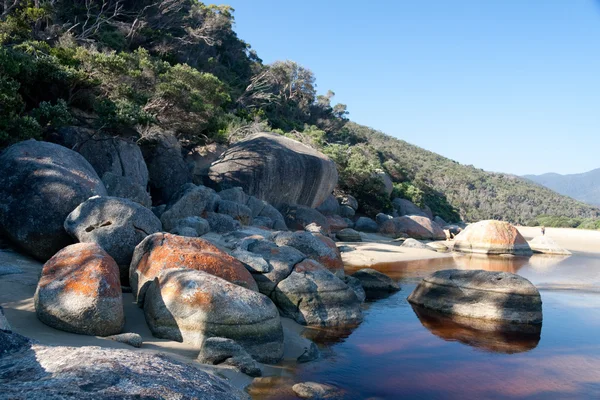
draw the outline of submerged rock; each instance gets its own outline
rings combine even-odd
[[[319,400],[324,399],[342,399],[342,393],[339,389],[335,387],[330,385],[313,382],[305,382],[293,385],[292,389],[297,396],[303,399]]]
[[[63,224],[67,215],[82,202],[95,195],[106,196],[107,192],[96,172],[86,159],[78,153],[56,144],[29,140],[14,145],[4,150],[0,155],[0,233],[14,243],[39,260],[46,261],[58,251],[73,242],[72,238],[64,231]]]
[[[130,268],[130,281],[133,295],[141,307],[144,303],[145,292],[148,286],[163,270],[185,268],[196,270],[201,270],[213,275],[218,276],[230,282],[247,288],[251,290],[258,291],[256,283],[243,264],[233,257],[219,249],[204,239],[179,236],[166,233],[157,233],[149,236],[136,247]]]
[[[559,246],[554,240],[547,236],[539,236],[530,241],[529,240],[529,245],[534,253],[550,254],[557,255],[571,255],[571,252]]]
[[[277,207],[283,204],[296,204],[312,207],[318,207],[330,195],[337,184],[338,175],[335,163],[321,153],[301,143],[277,134],[263,133],[258,133],[234,144],[216,161],[210,166],[209,177],[223,189],[240,186],[248,194],[263,200]]]
[[[514,226],[507,222],[492,220],[487,220],[475,223],[468,226],[459,234],[455,237],[454,246],[454,251],[488,254],[503,254],[526,255],[531,255],[532,251],[528,243]]]
[[[375,298],[379,297],[383,294],[391,293],[399,291],[400,289],[399,285],[386,275],[371,268],[366,268],[358,271],[351,275],[353,278],[358,279],[366,294],[366,298]]]
[[[207,338],[214,337],[222,337],[232,339],[242,346],[253,357],[262,362],[277,363],[283,355],[283,332],[278,310],[270,299],[264,295],[231,283],[216,276],[200,271],[188,269],[169,269],[163,271],[150,284],[145,297],[144,312],[148,325],[154,336],[186,343],[200,349]]]
[[[527,279],[511,273],[476,270],[461,270],[452,269],[438,271],[425,278],[408,297],[408,301],[414,304],[446,314],[457,315],[465,317],[504,321],[513,323],[540,324],[542,320],[542,301],[538,290]]]
[[[34,298],[36,313],[39,320],[56,329],[85,335],[106,336],[120,333],[124,324],[124,315],[118,265],[99,245],[92,243],[79,243],[64,248],[54,256],[44,265]]]
[[[280,309],[283,315],[292,318],[301,324],[306,325],[326,326],[330,327],[354,325],[362,321],[361,303],[352,289],[327,269],[314,260],[307,259],[295,265],[289,276],[279,283],[271,296]]]
[[[174,360],[163,354],[153,354],[139,351],[108,349],[91,346],[76,347],[54,346],[45,346],[33,343],[23,336],[0,331],[0,397],[17,400],[38,399],[44,400],[59,399],[103,400],[126,399],[187,399],[224,400],[247,399],[247,395],[233,387],[223,379],[204,372],[197,368]],[[2,351],[9,348],[10,343],[10,351]]]

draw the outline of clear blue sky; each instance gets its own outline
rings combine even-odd
[[[519,174],[552,172],[577,173],[600,167],[600,4],[593,0],[397,0],[367,2],[334,0],[222,0],[235,8],[236,30],[241,38],[250,43],[265,63],[287,59],[296,61],[315,72],[320,93],[332,89],[336,94],[335,101],[347,104],[351,119],[463,163],[489,170]]]

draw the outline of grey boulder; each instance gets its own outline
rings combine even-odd
[[[190,216],[179,220],[175,223],[176,227],[170,233],[179,234],[174,231],[184,232],[184,231],[189,233],[194,232],[196,237],[202,236],[210,231],[210,226],[207,220],[203,218],[196,216]]]
[[[309,207],[298,205],[286,205],[281,207],[281,211],[284,217],[286,225],[290,230],[304,230],[309,225],[314,224],[319,227],[324,231],[328,233],[330,230],[329,222],[325,216],[315,209]]]
[[[400,198],[395,198],[392,202],[393,207],[397,211],[400,216],[408,216],[413,215],[418,216],[429,217],[426,213],[409,200]]]
[[[248,399],[247,395],[233,387],[223,379],[204,372],[194,366],[176,361],[163,354],[157,354],[128,350],[107,349],[93,346],[74,347],[56,346],[47,346],[36,344],[20,335],[0,332],[0,397],[15,400],[37,399],[42,400],[69,399],[97,400],[134,399],[186,399],[225,400]]]
[[[252,225],[252,210],[248,207],[242,204],[232,201],[223,199],[218,202],[217,211],[219,214],[223,214],[231,216],[234,219],[238,221],[243,225]]]
[[[377,232],[378,228],[378,223],[373,220],[367,217],[360,217],[355,223],[354,228],[355,230],[363,232],[368,232],[372,233]]]
[[[340,205],[345,206],[343,205],[348,206],[352,208],[354,211],[358,210],[358,203],[357,201],[353,196],[349,195],[344,195],[337,198]]]
[[[345,228],[336,233],[336,236],[338,240],[345,242],[362,242],[362,238],[359,233],[353,229],[347,228]]]
[[[192,184],[188,184],[181,187],[167,206],[165,211],[161,215],[161,221],[165,230],[169,231],[177,226],[178,222],[183,219],[189,217],[198,217],[203,216],[205,212],[213,212],[220,198],[213,189],[202,186],[197,186]]]
[[[438,271],[423,279],[408,298],[408,302],[436,311],[447,314],[471,318],[477,318],[514,323],[533,324],[540,324],[542,320],[542,302],[539,292],[533,284],[523,277],[510,273],[479,270],[461,270],[451,269]]]
[[[230,215],[211,212],[205,214],[205,217],[209,224],[211,231],[218,233],[225,233],[241,229],[241,223]]]
[[[299,398],[304,399],[318,400],[333,399],[342,399],[343,395],[341,391],[337,388],[330,385],[313,382],[304,382],[293,385],[292,390]]]
[[[106,251],[117,263],[121,269],[121,279],[124,286],[128,282],[129,266],[136,246],[147,236],[162,230],[162,226],[160,221],[151,210],[127,199],[111,197],[92,197],[81,204],[69,214],[64,223],[65,230],[80,242],[91,243],[96,243]]]
[[[197,361],[203,364],[216,365],[225,365],[233,367],[236,370],[252,377],[258,377],[262,375],[262,371],[256,362],[244,349],[244,348],[231,339],[219,337],[212,337],[205,340],[198,356]]]
[[[57,144],[28,140],[14,145],[4,150],[0,155],[0,233],[34,257],[44,261],[53,256],[57,251],[74,242],[64,230],[63,223],[70,212],[90,197],[97,195],[104,196],[108,193],[94,169],[84,157],[75,152]]]
[[[339,214],[340,205],[336,197],[331,194],[315,209],[325,216],[330,216]]]
[[[278,284],[271,296],[281,311],[282,315],[293,319],[300,324],[307,325],[335,327],[356,325],[362,321],[361,302],[357,297],[354,291],[327,269],[312,259],[307,259],[295,265],[289,276]]]
[[[167,202],[179,189],[183,185],[192,181],[192,175],[182,156],[182,150],[177,138],[173,133],[155,130],[146,134],[139,142],[149,173],[149,180],[151,192],[153,199],[158,202]]]
[[[209,172],[209,178],[223,189],[241,186],[245,193],[266,201],[277,207],[283,204],[298,204],[310,207],[318,207],[330,194],[337,184],[338,175],[335,163],[323,154],[301,143],[277,134],[263,133],[258,133],[234,144],[211,165]]]
[[[281,232],[275,235],[274,242],[279,246],[289,246],[295,248],[307,256],[317,261],[338,276],[344,276],[344,267],[341,255],[335,243],[329,238],[325,236],[308,232]]]
[[[107,171],[102,177],[102,180],[105,185],[108,195],[114,197],[126,198],[142,205],[147,208],[151,208],[152,204],[151,198],[144,187],[136,183],[131,178],[117,175]]]
[[[231,283],[213,275],[200,271],[188,269],[169,269],[161,272],[150,285],[146,293],[144,304],[144,312],[148,325],[154,336],[186,343],[195,348],[201,348],[206,339],[213,337],[222,337],[232,339],[242,346],[251,356],[261,362],[277,363],[283,355],[283,331],[278,310],[270,299],[264,295]]]

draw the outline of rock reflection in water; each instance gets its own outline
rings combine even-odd
[[[487,320],[446,315],[414,305],[412,307],[422,325],[435,335],[446,341],[456,341],[475,348],[490,352],[510,354],[526,352],[536,348],[541,338],[541,325],[511,324]]]
[[[519,270],[529,262],[530,257],[514,256],[491,256],[472,254],[468,255],[458,254],[454,254],[453,257],[457,268],[468,270],[479,270],[507,272],[516,274]]]
[[[320,345],[330,346],[331,345],[344,342],[358,326],[359,325],[352,326],[328,328],[312,327],[308,327],[301,333],[304,337]]]

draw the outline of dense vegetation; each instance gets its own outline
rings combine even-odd
[[[184,146],[238,140],[253,132],[269,130],[292,137],[325,152],[337,163],[341,176],[339,190],[357,197],[365,214],[391,209],[390,199],[382,193],[383,184],[376,176],[384,171],[393,178],[395,196],[407,198],[420,206],[427,206],[447,221],[497,218],[525,224],[542,215],[582,218],[599,217],[600,211],[516,177],[490,173],[460,164],[347,120],[347,106],[332,103],[333,91],[318,96],[315,77],[311,71],[292,61],[281,61],[265,66],[256,53],[234,31],[233,9],[228,6],[207,5],[193,0],[140,1],[120,0],[7,0],[0,3],[0,148],[28,138],[41,138],[61,126],[72,124],[88,126],[113,135],[144,135],[151,127],[174,131]]]

